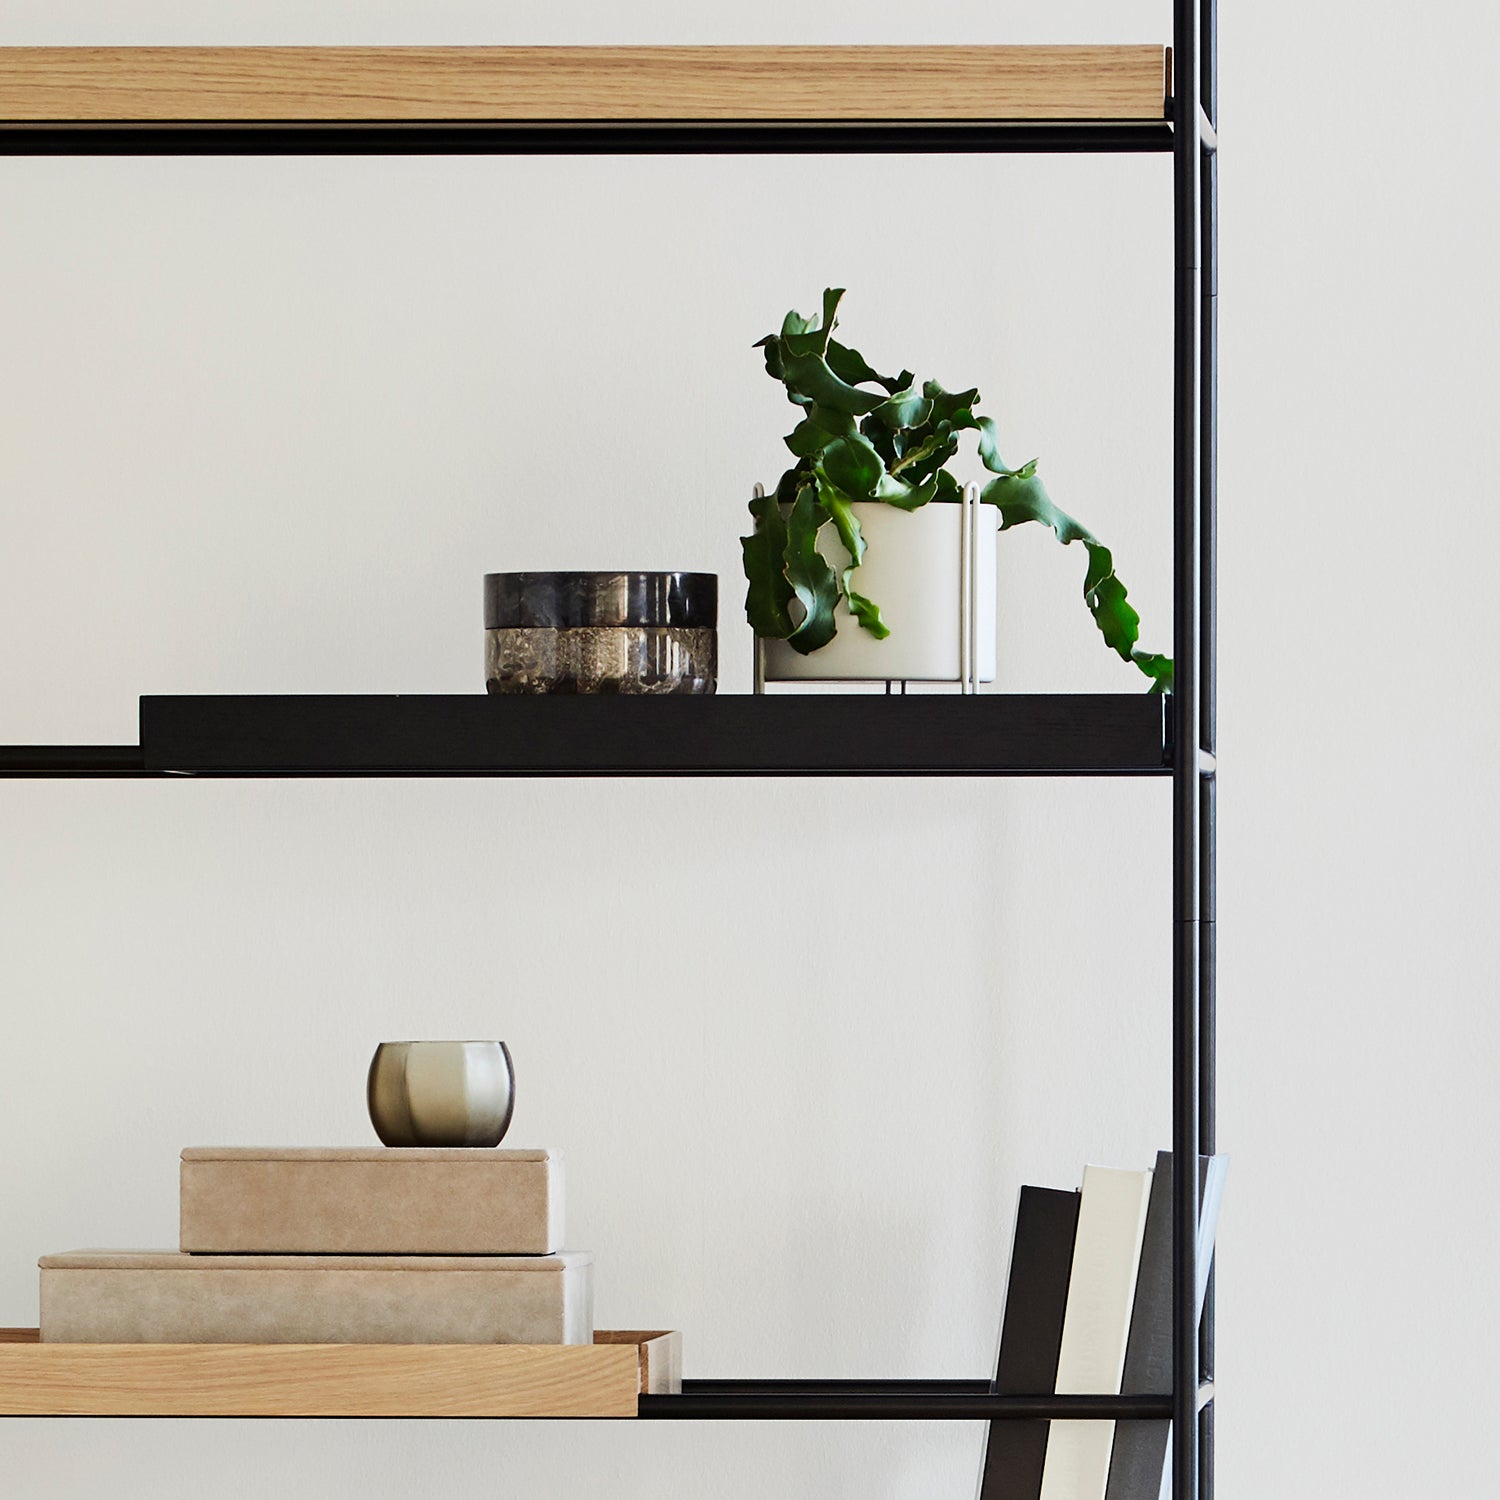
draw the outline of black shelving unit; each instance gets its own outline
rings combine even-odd
[[[304,121],[0,119],[0,153],[19,156],[480,153],[1170,152],[1173,159],[1174,247],[1173,503],[1175,692],[1167,701],[1143,696],[785,697],[703,700],[491,700],[481,697],[143,698],[138,746],[0,746],[0,777],[543,775],[1168,775],[1173,781],[1173,1152],[1178,1162],[1215,1150],[1215,527],[1217,103],[1214,0],[1174,0],[1171,84],[1161,119],[409,120]],[[1000,1396],[984,1381],[686,1380],[681,1395],[641,1396],[642,1418],[1173,1419],[1173,1500],[1210,1500],[1213,1492],[1213,1286],[1201,1322],[1195,1304],[1198,1173],[1174,1173],[1173,1390],[1145,1396]]]

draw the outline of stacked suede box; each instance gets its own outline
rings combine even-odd
[[[563,1163],[554,1151],[459,1148],[283,1149],[208,1148],[182,1152],[179,1252],[80,1252],[41,1259],[41,1340],[98,1343],[483,1343],[588,1344],[593,1338],[592,1255],[563,1252]]]

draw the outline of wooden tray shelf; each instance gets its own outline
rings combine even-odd
[[[191,47],[0,47],[0,120],[11,122],[681,121],[972,120],[1162,121],[1169,87],[1169,52],[1162,46],[449,47],[445,48]]]
[[[641,1394],[673,1394],[681,1391],[681,1335],[670,1331],[597,1331],[593,1346],[525,1345],[99,1345],[40,1342],[36,1329],[0,1330],[0,1415],[55,1416],[506,1417],[634,1417]]]

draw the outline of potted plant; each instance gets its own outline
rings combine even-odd
[[[833,680],[952,680],[957,676],[961,484],[948,468],[959,453],[961,434],[975,433],[979,461],[989,477],[978,495],[989,523],[978,528],[979,676],[993,679],[995,534],[1032,520],[1050,527],[1062,544],[1081,543],[1087,558],[1083,597],[1108,647],[1146,674],[1154,693],[1171,690],[1172,659],[1138,649],[1139,620],[1116,573],[1109,549],[1051,501],[1036,471],[1036,459],[1012,470],[1002,460],[994,421],[974,414],[978,390],[950,392],[931,379],[919,385],[910,370],[891,378],[875,372],[857,351],[832,339],[842,289],[825,291],[820,322],[789,311],[779,332],[761,340],[768,374],[783,384],[802,417],[785,441],[796,460],[771,493],[752,500],[753,532],[742,539],[747,618],[765,647],[767,678]]]

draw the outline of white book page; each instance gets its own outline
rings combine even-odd
[[[1130,1171],[1090,1166],[1085,1170],[1073,1264],[1065,1313],[1056,1386],[1058,1394],[1112,1394],[1120,1391],[1152,1175],[1151,1171]],[[1040,1500],[1105,1500],[1115,1423],[1113,1421],[1054,1421],[1050,1427]]]

